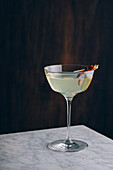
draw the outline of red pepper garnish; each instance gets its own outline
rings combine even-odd
[[[87,65],[84,69],[86,70],[84,71],[90,71],[94,69],[94,66],[92,65],[88,66]]]
[[[83,69],[79,71],[83,71],[77,75],[77,79],[78,78],[82,77],[80,76],[86,73],[83,72],[88,71],[89,71],[97,69],[99,65],[96,65],[92,66],[94,65],[91,65],[87,66]],[[81,79],[79,79],[78,84],[80,86]],[[76,72],[78,71],[73,71]]]
[[[78,85],[80,86],[81,80],[80,78],[78,81]]]

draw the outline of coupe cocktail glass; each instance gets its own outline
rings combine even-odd
[[[85,91],[89,86],[92,80],[94,72],[98,67],[98,65],[94,65],[89,66],[83,65],[70,65],[72,64],[67,65],[63,64],[65,65],[55,65],[47,66],[44,68],[45,74],[51,88],[56,92],[58,92],[62,94],[66,100],[67,106],[67,134],[66,138],[67,139],[54,141],[48,144],[48,148],[49,148],[56,151],[69,152],[76,152],[81,150],[88,146],[88,144],[82,141],[76,140],[72,140],[70,137],[70,131],[71,113],[71,105],[73,97],[79,93]]]

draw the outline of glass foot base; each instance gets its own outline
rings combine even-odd
[[[68,140],[59,140],[52,142],[48,144],[48,148],[55,151],[66,152],[77,152],[84,149],[84,148],[88,147],[88,144],[82,141],[76,140],[70,140],[72,141]]]

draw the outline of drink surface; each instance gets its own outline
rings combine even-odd
[[[83,75],[79,78],[77,78],[74,74],[70,72],[71,73],[65,74],[49,73],[46,74],[47,78],[48,81],[50,85],[53,90],[62,94],[66,97],[73,97],[78,93],[85,91],[89,86],[91,82],[92,78],[92,76],[89,76]]]

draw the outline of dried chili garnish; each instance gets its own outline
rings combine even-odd
[[[78,81],[78,85],[80,86],[81,80],[80,78]]]
[[[81,75],[85,74],[86,71],[90,71],[95,70],[97,69],[99,65],[88,65],[90,66],[86,66],[84,69],[77,71],[73,71],[76,72],[80,72],[77,76],[77,78],[79,78],[82,76]],[[80,86],[81,79],[80,79],[79,79],[78,84]]]
[[[84,68],[86,72],[87,71],[96,70],[97,69],[99,65],[89,65],[91,66],[87,66]]]

